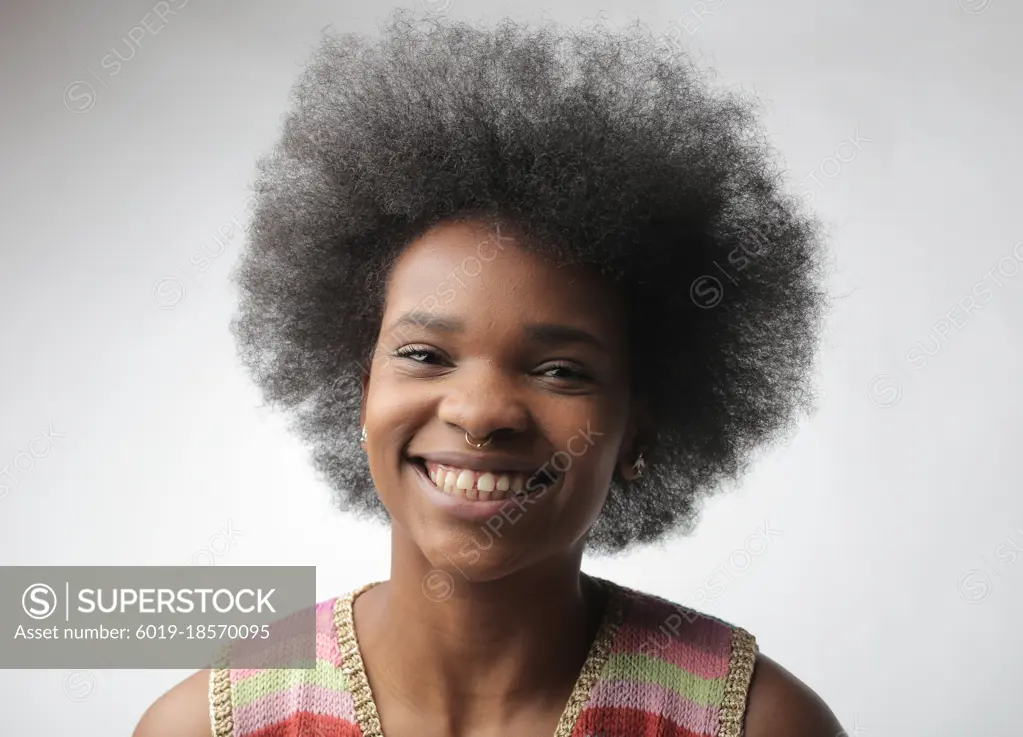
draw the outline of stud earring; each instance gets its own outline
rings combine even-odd
[[[364,443],[367,442],[367,429],[365,425],[362,428],[360,439],[360,442]]]

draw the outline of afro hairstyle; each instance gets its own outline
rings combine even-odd
[[[715,89],[684,51],[657,39],[638,20],[617,31],[596,23],[577,28],[502,20],[492,25],[428,18],[398,9],[379,25],[379,39],[327,30],[294,88],[280,139],[258,163],[247,242],[231,276],[239,290],[239,310],[230,323],[240,358],[270,406],[286,410],[341,510],[387,522],[360,444],[361,376],[378,340],[389,268],[404,248],[435,223],[466,218],[508,224],[559,263],[590,266],[619,287],[626,298],[633,391],[648,399],[654,430],[644,450],[646,473],[629,483],[615,475],[604,507],[587,540],[588,548],[607,555],[693,529],[703,499],[726,481],[737,481],[758,450],[794,426],[800,409],[813,409],[811,371],[823,308],[821,225],[798,198],[783,193],[783,172],[756,121],[757,104],[734,90]]]

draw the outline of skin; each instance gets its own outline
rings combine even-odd
[[[466,221],[441,224],[410,244],[391,271],[375,356],[364,376],[363,421],[367,428],[366,450],[375,485],[392,519],[391,579],[359,596],[354,607],[355,627],[386,737],[495,737],[509,734],[552,735],[602,616],[603,600],[579,574],[585,537],[602,508],[613,473],[634,478],[633,461],[650,429],[644,405],[630,395],[623,302],[610,284],[583,270],[554,267],[523,247],[511,232]],[[441,451],[503,453],[539,467],[566,448],[560,481],[537,499],[496,520],[462,520],[431,501],[409,457]],[[757,660],[747,706],[746,737],[839,737],[843,731],[832,713],[812,690],[763,654]],[[178,685],[146,710],[134,737],[209,736],[206,669]],[[554,324],[575,329],[538,336],[525,327]],[[488,446],[476,452],[465,443],[465,432],[478,439],[494,437]],[[447,317],[447,326],[432,325],[423,315]],[[418,310],[418,321],[402,323],[402,318]]]

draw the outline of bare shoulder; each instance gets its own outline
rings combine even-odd
[[[748,694],[744,737],[846,737],[844,731],[829,707],[813,690],[769,657],[758,653]]]
[[[210,669],[198,671],[174,686],[151,704],[142,716],[131,737],[212,737],[209,709],[209,687]]]

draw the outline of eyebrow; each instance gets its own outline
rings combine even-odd
[[[465,330],[465,323],[462,319],[451,316],[441,315],[423,310],[412,310],[395,321],[392,327],[393,332],[404,326],[416,327],[437,332],[461,332]]]
[[[604,343],[591,333],[579,328],[563,324],[541,323],[534,323],[524,326],[524,332],[528,338],[537,342],[552,344],[581,343],[590,345],[604,352],[610,353]],[[412,326],[431,331],[450,333],[464,332],[466,327],[465,321],[457,317],[420,310],[412,310],[395,321],[391,331],[397,331],[400,327]]]

